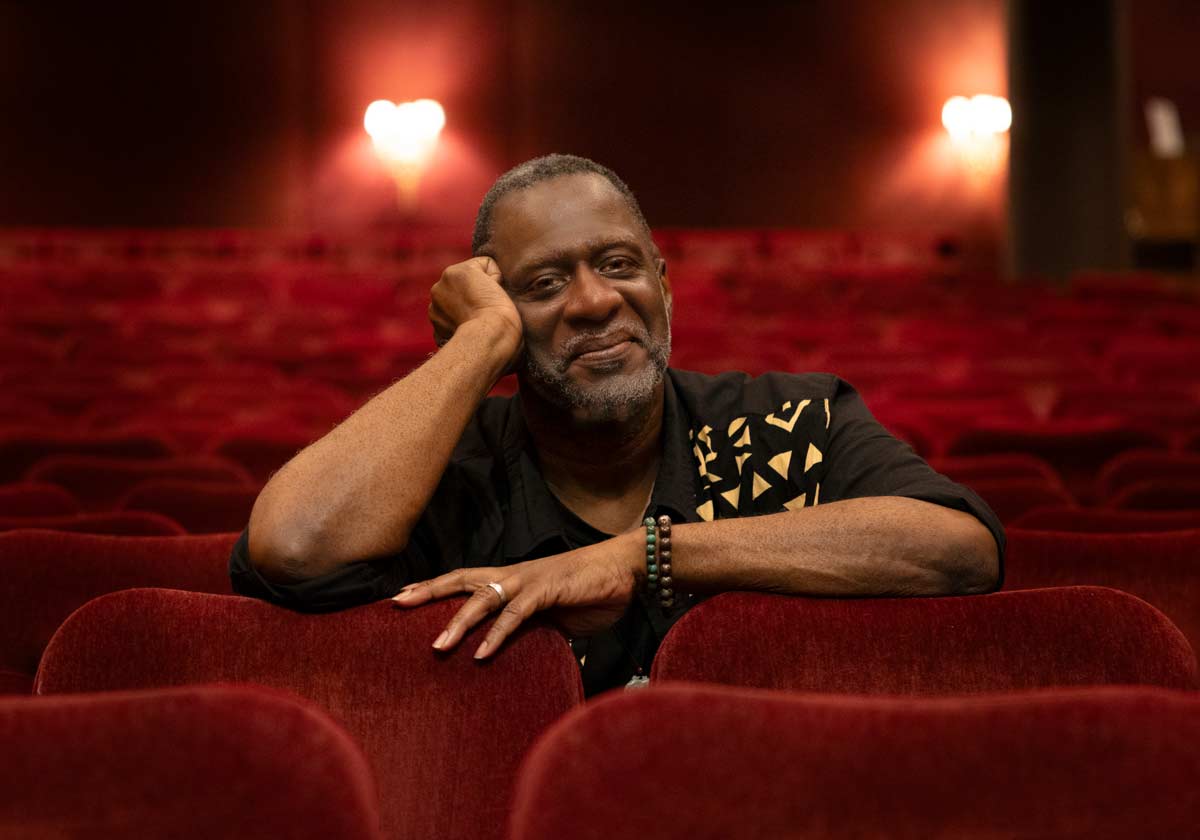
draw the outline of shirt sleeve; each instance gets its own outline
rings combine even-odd
[[[830,501],[877,496],[896,496],[917,499],[972,514],[990,530],[997,544],[1000,570],[997,588],[1003,584],[1006,540],[1003,526],[996,515],[977,493],[935,471],[906,443],[894,437],[875,419],[858,393],[850,384],[838,378],[830,412],[830,428],[826,454],[827,468],[821,487],[821,501]]]

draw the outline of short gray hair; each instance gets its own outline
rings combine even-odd
[[[507,171],[495,181],[484,197],[477,214],[472,240],[472,255],[478,257],[491,240],[493,229],[495,208],[500,199],[511,193],[526,189],[544,181],[559,177],[581,174],[592,174],[601,176],[611,184],[623,198],[637,221],[649,238],[650,228],[632,191],[612,170],[587,158],[565,154],[551,154],[527,161]]]

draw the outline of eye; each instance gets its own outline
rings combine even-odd
[[[635,263],[630,258],[623,256],[615,256],[606,261],[603,265],[603,270],[614,273],[624,273],[630,271],[635,268]]]
[[[558,275],[544,275],[536,278],[531,281],[526,288],[526,292],[533,295],[544,295],[549,294],[557,290],[563,284],[563,278]]]

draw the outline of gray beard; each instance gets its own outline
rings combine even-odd
[[[637,371],[606,374],[599,383],[582,386],[568,377],[566,373],[571,363],[571,351],[568,347],[561,356],[527,348],[522,364],[522,372],[541,395],[554,405],[581,417],[585,422],[600,424],[627,420],[645,411],[649,406],[664,376],[671,350],[671,335],[668,321],[668,332],[664,342],[655,341],[643,326],[622,325],[647,350],[649,362]],[[577,340],[582,341],[610,331],[610,327],[601,332],[581,335]]]

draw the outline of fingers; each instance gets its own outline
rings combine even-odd
[[[476,263],[483,272],[494,277],[498,280],[501,278],[501,272],[499,266],[491,256],[482,256],[474,259]]]
[[[433,643],[433,647],[441,652],[454,649],[468,633],[490,615],[499,611],[498,617],[473,656],[477,659],[483,659],[495,652],[514,631],[538,609],[538,598],[522,592],[520,578],[511,575],[497,580],[496,569],[478,568],[458,570],[428,581],[416,582],[407,586],[391,600],[397,605],[406,608],[416,607],[446,596],[470,592],[471,596],[448,623]],[[502,603],[500,594],[488,584],[493,581],[498,582],[508,600],[507,604]]]
[[[427,581],[412,583],[402,589],[392,600],[399,606],[408,607],[418,606],[433,600],[455,594],[474,591],[476,587],[468,581],[469,573],[477,570],[460,569]]]
[[[526,596],[521,596],[508,603],[500,613],[474,655],[474,659],[484,659],[494,652],[517,628],[535,612],[536,606],[533,598]]]
[[[467,633],[501,606],[500,596],[491,586],[481,585],[448,623],[445,629],[433,643],[433,647],[444,652],[453,649]],[[512,586],[516,586],[516,580],[510,580],[500,584],[507,594]]]

